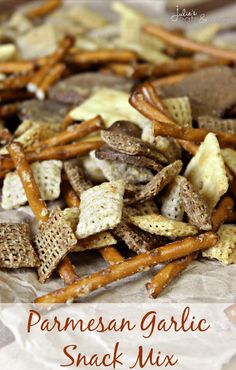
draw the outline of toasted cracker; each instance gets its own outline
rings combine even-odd
[[[100,149],[96,150],[95,154],[97,159],[104,160],[117,161],[131,165],[138,167],[145,168],[145,167],[151,169],[155,171],[159,171],[162,167],[161,165],[152,159],[144,156],[131,156],[127,154],[121,153],[114,150],[110,150],[107,146],[103,145]]]
[[[189,218],[189,222],[197,227],[202,230],[209,230],[212,228],[211,221],[211,217],[210,213],[206,204],[201,197],[193,188],[191,184],[185,177],[181,176],[181,177],[177,178],[181,188],[180,193],[181,200],[185,211]]]
[[[132,155],[142,155],[154,159],[159,162],[166,164],[167,162],[166,158],[159,152],[157,150],[154,145],[145,142],[140,139],[126,134],[108,131],[102,130],[101,135],[102,138],[108,146],[117,151],[125,154]]]
[[[171,183],[162,198],[162,202],[161,213],[164,216],[178,221],[182,221],[183,220],[184,210],[180,195],[181,189],[180,182],[177,180],[182,177],[181,176],[177,176]]]
[[[61,172],[62,166],[62,162],[58,160],[48,160],[50,161],[34,162],[31,166],[35,180],[39,188],[42,199],[47,200],[53,200],[57,199],[60,195]],[[2,194],[2,208],[7,209],[17,208],[27,202],[27,198],[22,184],[20,178],[16,172],[10,172],[5,176],[3,185]]]
[[[17,53],[16,46],[13,44],[7,43],[9,44],[4,44],[0,45],[0,61],[3,62],[1,61],[13,60]]]
[[[184,237],[197,234],[198,230],[195,226],[179,221],[178,221],[159,215],[151,214],[153,215],[138,216],[134,216],[130,217],[130,221],[137,226],[143,230],[153,234],[169,237],[177,238],[178,237]]]
[[[127,200],[127,204],[133,204],[137,202],[145,202],[146,200],[154,198],[163,188],[167,185],[178,175],[182,168],[182,162],[178,160],[172,163],[164,168],[157,174],[156,174],[150,182],[143,186],[143,188],[138,192],[135,195],[132,199]]]
[[[72,251],[77,242],[76,238],[69,223],[67,223],[60,208],[55,208],[50,214],[49,218],[47,223],[43,224],[37,233],[35,237],[35,241],[36,249],[38,253],[40,261],[40,265],[38,269],[39,281],[42,283],[46,281],[50,276],[60,262],[68,253]]]
[[[210,211],[213,209],[220,199],[223,194],[225,194],[228,189],[228,179],[226,173],[225,167],[219,144],[216,137],[213,133],[209,133],[203,141],[194,157],[191,160],[186,168],[185,175],[190,182],[198,192],[203,199],[206,203]]]
[[[103,15],[94,10],[88,7],[82,6],[80,6],[78,11],[73,8],[68,10],[68,15],[71,20],[76,23],[78,23],[85,27],[87,29],[93,29],[100,28],[104,26],[108,23],[107,19],[102,16]]]
[[[64,164],[64,169],[71,186],[77,195],[80,196],[81,193],[86,190],[93,186],[92,182],[87,178],[82,168],[77,165],[74,164],[70,161],[65,161]]]
[[[221,152],[225,163],[232,173],[236,176],[236,151],[230,148],[225,148],[227,149],[222,149]]]
[[[118,180],[119,181],[108,182],[91,188],[85,191],[81,194],[80,215],[80,219],[78,224],[76,233],[78,238],[81,239],[85,238],[88,236],[93,235],[99,232],[114,228],[121,220],[123,204],[123,197],[124,193],[125,185],[124,181]]]
[[[149,234],[149,233],[144,231],[137,227],[124,221],[123,221],[117,225],[112,231],[113,234],[121,239],[125,242],[129,249],[130,249],[137,253],[142,253],[148,250],[150,250],[154,248],[163,244],[163,240],[161,237],[157,238],[153,238],[153,235]]]
[[[236,225],[222,225],[219,230],[218,234],[220,238],[218,242],[212,247],[202,252],[202,256],[207,258],[216,259],[221,262],[227,265],[230,264],[236,263]]]
[[[223,119],[215,117],[209,116],[201,116],[199,117],[198,118],[198,124],[200,128],[204,128],[210,131],[215,133],[220,132],[224,132],[234,134],[236,134],[236,119]]]
[[[73,252],[77,252],[94,249],[97,249],[109,246],[116,245],[117,241],[110,232],[106,231],[104,231],[97,234],[89,236],[83,239],[78,240],[77,244]]]
[[[75,120],[86,120],[90,119],[99,114],[101,115],[105,123],[106,127],[108,127],[116,121],[119,120],[128,120],[136,123],[142,128],[148,120],[145,118],[135,109],[129,104],[129,94],[125,92],[106,88],[104,88],[94,93],[94,94],[78,107],[74,109],[70,112],[70,116]]]
[[[164,99],[164,103],[170,113],[180,126],[192,126],[192,119],[191,108],[190,103],[188,97],[184,96],[186,97],[181,97]]]
[[[17,224],[4,223],[0,223],[0,268],[14,268],[29,267],[33,267],[37,266],[39,261],[37,255],[32,246],[30,240],[30,230],[29,225],[25,223]]]
[[[97,165],[102,171],[106,179],[110,181],[115,181],[121,179],[122,179],[128,183],[132,184],[136,184],[145,183],[149,181],[153,178],[153,174],[152,173],[149,169],[137,167],[126,163],[122,163],[117,161],[103,160],[97,159],[96,157],[96,161]]]

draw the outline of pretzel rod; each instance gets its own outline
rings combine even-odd
[[[92,119],[83,122],[79,124],[75,124],[71,126],[67,129],[59,133],[48,139],[41,141],[40,142],[35,144],[26,151],[30,151],[35,150],[40,148],[41,150],[45,148],[50,147],[66,144],[79,139],[93,132],[95,132],[103,128],[104,126],[104,122],[101,117],[102,116],[97,116]]]
[[[168,264],[159,272],[152,278],[151,282],[147,283],[146,286],[150,294],[153,298],[157,298],[160,292],[180,273],[185,270],[197,256],[197,255],[193,253],[186,258],[175,261]],[[234,205],[232,198],[226,196],[222,199],[217,207],[214,211],[212,217],[212,221],[213,231],[216,232],[219,228],[228,218],[232,212]]]
[[[41,195],[39,191],[38,187],[36,183],[30,166],[26,158],[21,144],[19,143],[13,142],[7,146],[9,153],[16,168],[16,170],[21,180],[23,186],[30,206],[38,222],[46,222],[48,219],[48,210],[45,202],[41,199]]]
[[[187,50],[194,52],[200,52],[205,53],[214,57],[222,59],[226,59],[230,61],[236,61],[236,52],[229,50],[223,49],[192,41],[182,36],[176,35],[165,29],[157,25],[146,25],[143,27],[143,31],[159,38],[163,41],[178,47],[182,49]]]
[[[185,140],[177,139],[177,142],[181,145],[184,150],[185,150],[190,154],[194,156],[196,153],[199,147],[199,146],[190,141]]]
[[[1,81],[0,82],[0,90],[11,90],[24,88],[30,80],[32,78],[33,74],[32,72],[28,72],[27,74],[17,75],[10,76]]]
[[[123,63],[128,62],[133,62],[137,60],[138,56],[135,52],[127,50],[118,50],[110,49],[104,50],[106,49],[102,50],[86,51],[81,51],[76,54],[73,54],[68,57],[68,61],[77,64],[87,65],[87,64],[91,65],[101,63],[119,62]]]
[[[11,103],[9,104],[5,104],[1,106],[0,107],[0,118],[5,118],[15,115],[17,111],[17,104],[15,103]]]
[[[168,264],[157,273],[151,280],[151,281],[146,284],[146,287],[150,296],[153,298],[157,298],[157,297],[167,285],[171,283],[179,274],[187,268],[196,257],[195,253],[192,254],[186,257],[175,261]]]
[[[173,119],[168,118],[168,117],[155,107],[151,104],[145,99],[144,95],[137,91],[135,91],[131,96],[129,99],[129,103],[143,115],[151,120],[164,122],[165,123],[171,125],[169,126],[173,125]]]
[[[79,207],[80,203],[80,201],[78,197],[67,180],[62,181],[62,192],[67,205],[70,207]],[[115,247],[109,246],[110,247],[99,248],[99,251],[102,256],[107,263],[111,265],[119,263],[123,261],[124,259],[121,254],[117,251]]]
[[[65,64],[61,63],[59,63],[57,64],[51,68],[49,72],[43,80],[42,82],[39,86],[38,90],[36,91],[36,95],[39,100],[44,100],[47,92],[52,85],[61,78],[62,75],[66,68]]]
[[[21,144],[14,142],[8,145],[8,150],[11,156],[16,168],[18,174],[20,178],[26,194],[27,199],[32,210],[35,216],[39,223],[48,222],[49,214],[46,203],[41,199],[41,195],[39,191],[38,187],[36,183],[30,166],[26,158]],[[78,278],[70,261],[67,257],[60,263],[59,272],[60,276],[64,279],[65,283],[70,283],[74,282]]]
[[[213,212],[212,217],[212,225],[213,231],[217,231],[221,225],[222,224],[229,218],[232,213],[234,205],[234,202],[232,198],[227,196],[222,199],[217,207]]]
[[[60,62],[74,42],[74,38],[70,36],[65,36],[63,40],[61,42],[56,51],[48,57],[47,63],[42,66],[35,74],[27,86],[28,91],[32,92],[36,92],[38,88],[41,84],[44,79],[50,71],[54,65]]]
[[[133,67],[134,69],[132,74],[132,78],[136,79],[140,79],[149,77],[153,75],[154,65],[149,63],[140,63],[142,64],[137,64]]]
[[[183,257],[199,250],[208,248],[214,245],[218,239],[217,235],[211,232],[207,232],[195,237],[189,237],[149,251],[128,259],[121,263],[110,266],[104,270],[95,273],[86,277],[80,279],[73,284],[61,289],[52,292],[35,300],[36,303],[64,303],[72,300],[76,298],[89,295],[92,292],[111,283],[132,275],[155,266],[157,264]]]
[[[166,77],[160,78],[157,79],[152,81],[153,86],[157,87],[171,85],[176,83],[184,79],[188,74],[189,73],[177,73],[179,74],[174,74]]]
[[[25,15],[27,18],[32,19],[39,17],[41,17],[50,13],[57,8],[62,4],[62,1],[60,0],[45,0],[43,3],[36,7],[26,12]]]
[[[7,90],[5,91],[0,91],[0,102],[2,103],[6,103],[16,101],[20,101],[32,98],[32,94],[27,91],[21,90]]]
[[[93,141],[81,142],[68,145],[51,147],[43,149],[42,151],[28,152],[26,154],[27,161],[31,163],[31,162],[47,160],[54,159],[58,159],[62,160],[71,158],[88,153],[90,151],[98,148],[104,143],[100,140],[98,141]],[[15,168],[13,161],[7,156],[2,156],[0,159],[0,167],[1,171],[4,170],[11,170]]]
[[[35,68],[35,63],[31,61],[9,61],[7,62],[0,62],[0,73],[9,74],[25,73],[33,71]]]
[[[193,141],[199,143],[204,140],[206,136],[210,131],[200,128],[185,127],[181,127],[177,125],[167,125],[161,122],[154,122],[154,136],[158,136],[171,137],[178,139],[183,139],[189,141]],[[222,132],[218,132],[216,135],[219,142],[221,146],[236,146],[236,135]]]
[[[147,101],[151,104],[161,112],[170,120],[172,121],[172,123],[176,124],[176,122],[173,118],[164,104],[162,100],[158,95],[155,89],[151,83],[149,82],[145,82],[145,83],[141,85],[140,89]]]

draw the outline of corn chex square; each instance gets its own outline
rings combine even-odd
[[[58,160],[48,160],[50,161],[36,162],[31,165],[31,167],[35,180],[39,188],[42,199],[47,200],[53,200],[57,199],[60,195],[61,172],[62,168],[62,162]],[[23,205],[27,202],[27,198],[22,184],[20,178],[15,171],[7,174],[4,179],[2,193],[2,205],[1,203],[3,209],[10,209],[17,208]]]
[[[78,224],[76,233],[78,238],[81,239],[85,238],[88,236],[93,235],[102,231],[112,229],[120,222],[122,215],[123,202],[123,198],[125,187],[125,182],[121,180],[118,181],[108,182],[95,186],[85,191],[81,194],[80,215],[80,219]]]
[[[221,262],[225,264],[231,264],[236,263],[236,225],[222,225],[219,230],[218,234],[220,238],[218,242],[212,247],[202,252],[203,257],[211,258],[212,259],[216,259]]]

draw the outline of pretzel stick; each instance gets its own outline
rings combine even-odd
[[[20,75],[16,75],[10,76],[1,81],[0,82],[0,90],[4,90],[19,89],[24,88],[30,80],[32,78],[33,74],[32,72],[28,72],[30,73]]]
[[[1,106],[0,107],[0,118],[5,118],[15,115],[17,111],[17,104],[15,103],[11,103],[9,104],[5,104]]]
[[[155,80],[152,81],[153,86],[157,87],[171,85],[176,83],[182,80],[187,76],[188,76],[188,73],[177,73],[179,74],[174,74],[167,77],[159,78]]]
[[[19,143],[13,142],[7,146],[9,153],[16,168],[18,174],[21,180],[23,186],[30,206],[38,222],[46,222],[48,219],[48,210],[45,202],[41,199],[41,195],[39,191],[38,187],[34,179],[32,171],[28,163],[26,158],[21,144]]]
[[[31,147],[27,149],[27,151],[31,151],[40,148],[41,150],[45,148],[50,147],[66,144],[79,139],[91,133],[99,130],[104,127],[104,123],[101,117],[102,116],[97,116],[92,119],[85,121],[80,124],[75,124],[67,129],[46,140],[40,141],[41,142],[35,144]]]
[[[183,271],[187,268],[196,257],[195,253],[192,254],[186,257],[175,261],[168,264],[157,273],[151,280],[151,281],[146,284],[146,289],[147,289],[150,296],[151,297],[155,299],[165,287],[169,284]]]
[[[119,63],[133,62],[137,60],[138,56],[135,52],[127,50],[117,50],[109,49],[105,50],[100,49],[102,50],[86,51],[81,51],[76,54],[73,54],[68,57],[68,61],[76,64],[87,65],[91,65],[95,64],[102,63],[121,62]]]
[[[173,118],[164,104],[162,100],[158,95],[155,89],[151,83],[149,82],[145,82],[145,83],[141,85],[140,89],[147,101],[151,104],[161,112],[170,120],[172,121],[172,123],[176,124],[176,122]]]
[[[0,73],[9,74],[25,73],[33,71],[35,68],[35,63],[31,61],[10,61],[8,62],[0,62]]]
[[[54,65],[60,62],[74,42],[74,38],[70,36],[65,36],[64,38],[55,52],[49,56],[46,64],[41,67],[28,84],[27,87],[28,91],[32,92],[36,92],[38,88],[41,84],[43,80],[47,75]]]
[[[199,143],[204,140],[206,136],[210,131],[200,128],[185,127],[181,127],[177,125],[168,125],[164,123],[160,122],[154,122],[154,136],[158,136],[171,137],[179,139],[183,139],[189,141],[193,141]],[[217,132],[216,135],[219,142],[221,146],[225,147],[226,146],[236,146],[236,135],[222,132]]]
[[[236,61],[236,52],[229,50],[223,49],[192,41],[182,36],[176,35],[157,25],[146,25],[143,27],[143,31],[159,38],[165,42],[169,43],[182,49],[187,50],[194,52],[198,52],[205,53],[212,56],[217,58],[226,59],[230,61]]]
[[[212,217],[212,225],[213,231],[217,231],[222,224],[229,218],[232,213],[234,205],[234,203],[233,199],[227,196],[222,199],[217,207],[213,212]]]
[[[175,261],[168,264],[155,275],[150,282],[145,285],[149,293],[153,298],[157,298],[157,297],[162,290],[176,277],[190,265],[193,260],[198,256],[194,253],[185,258]],[[221,224],[223,224],[232,212],[234,204],[233,200],[229,197],[224,197],[221,201],[217,207],[214,211],[212,218],[213,231],[217,231]]]
[[[4,91],[0,91],[0,101],[1,103],[5,103],[15,101],[20,101],[32,98],[33,97],[32,94],[26,91],[22,90],[8,90]]]
[[[154,66],[152,75],[156,77],[161,77],[170,75],[174,73],[183,73],[195,71],[209,66],[230,64],[224,60],[218,60],[220,59],[212,60],[195,60],[191,58],[180,58],[169,62],[162,63]]]
[[[36,91],[36,95],[39,100],[44,100],[47,92],[52,85],[61,78],[62,75],[66,68],[65,64],[61,63],[59,63],[54,66],[51,69],[47,75],[39,86],[38,90]]]
[[[27,18],[32,19],[39,17],[41,17],[50,13],[57,8],[62,4],[62,1],[60,0],[45,0],[44,2],[37,7],[35,7],[32,9],[26,12],[25,15]]]
[[[74,123],[74,119],[70,116],[71,111],[69,111],[66,115],[63,122],[63,128],[65,129],[73,123]]]
[[[28,162],[43,161],[43,160],[58,159],[62,160],[72,158],[78,155],[82,155],[87,153],[92,150],[97,149],[104,143],[100,140],[98,141],[85,142],[70,144],[71,145],[58,146],[46,148],[39,152],[26,152],[26,158]],[[11,170],[15,168],[13,161],[7,156],[2,156],[0,159],[0,166],[1,170]]]
[[[16,168],[18,174],[20,178],[26,194],[27,199],[32,210],[35,216],[39,223],[48,222],[49,214],[46,203],[41,199],[41,195],[39,191],[38,187],[36,183],[30,166],[26,158],[22,147],[20,143],[14,142],[8,145],[8,150],[11,156]],[[60,276],[64,279],[65,283],[72,283],[78,278],[71,263],[67,257],[61,263],[59,270]]]
[[[132,77],[133,72],[134,68],[131,64],[119,63],[109,63],[111,64],[105,65],[107,66],[100,71],[107,73],[113,72],[112,73],[118,76],[129,78]]]
[[[109,247],[99,248],[99,251],[102,256],[107,263],[111,265],[124,261],[124,259],[120,253],[114,247],[110,246]],[[79,207],[80,203],[80,201],[78,197],[67,180],[62,182],[62,192],[68,206],[71,207]]]
[[[194,156],[196,153],[199,147],[199,146],[190,141],[185,140],[177,139],[177,142],[181,145],[184,150],[185,150],[190,154]]]
[[[62,289],[57,290],[46,295],[38,298],[34,301],[37,303],[64,303],[72,300],[76,298],[89,295],[92,292],[111,283],[139,272],[150,268],[160,263],[180,258],[202,249],[206,249],[214,245],[218,239],[217,235],[211,232],[207,232],[195,237],[189,237],[169,244],[141,254],[109,267],[104,270],[95,273],[86,277],[79,279],[77,282]]]
[[[174,125],[173,124],[173,119],[168,118],[168,117],[155,107],[151,104],[145,99],[144,95],[137,91],[135,91],[131,96],[129,99],[129,103],[143,115],[151,120],[165,122],[163,123],[169,124],[168,126]]]

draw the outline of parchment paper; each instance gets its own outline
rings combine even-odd
[[[186,271],[164,290],[158,299],[159,302],[236,302],[236,265],[225,266],[216,261],[209,261],[205,260],[193,262]],[[42,285],[38,281],[36,273],[29,269],[23,269],[19,270],[0,270],[0,302],[32,302],[35,297],[63,286],[61,279],[55,274],[47,283]],[[160,267],[157,267],[147,272],[141,273],[105,288],[87,298],[85,302],[154,302],[146,296],[145,284]],[[105,267],[105,263],[96,251],[87,253],[73,254],[73,262],[80,276],[91,273]],[[153,17],[160,18],[166,23],[170,22],[170,15],[164,14],[164,1],[149,0],[144,3],[144,1],[129,1],[132,5],[141,9],[147,14]],[[36,224],[31,212],[30,208],[27,206],[8,212],[0,209],[0,222],[9,221],[15,222],[30,221],[33,230],[35,230]],[[229,9],[228,7],[212,15],[214,16],[207,15],[209,21],[225,22],[227,17],[232,21],[232,14],[236,11],[236,7],[234,6]],[[110,8],[111,1],[83,1],[79,0],[78,5],[84,3],[88,4],[105,12],[109,18],[112,14]],[[67,2],[74,5],[74,1]],[[231,8],[231,15],[229,18],[229,11]],[[185,24],[186,28],[192,25]],[[192,27],[198,26],[193,23]]]

